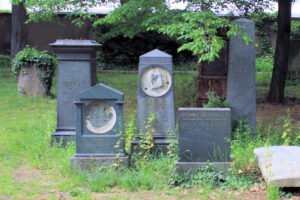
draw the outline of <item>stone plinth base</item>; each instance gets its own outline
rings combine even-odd
[[[176,173],[181,174],[181,173],[188,172],[189,174],[193,174],[196,173],[196,169],[204,166],[208,163],[206,162],[183,162],[175,161],[175,163],[177,167]],[[225,173],[228,173],[228,170],[231,166],[231,162],[210,162],[211,165],[215,167],[217,171],[221,171]]]
[[[108,166],[115,163],[118,164],[122,165],[126,167],[129,167],[129,158],[128,156],[120,157],[101,157],[97,156],[85,157],[73,156],[71,159],[71,167],[74,169],[86,171],[91,171],[92,169],[96,169],[103,166]]]
[[[76,132],[74,131],[57,131],[51,134],[51,143],[53,144],[55,142],[58,144],[63,145],[61,146],[66,146],[69,142],[77,140],[76,139]]]

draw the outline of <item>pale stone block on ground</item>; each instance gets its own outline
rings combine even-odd
[[[258,164],[263,176],[268,184],[273,186],[280,187],[300,187],[300,146],[271,146],[269,147],[263,147],[254,149],[255,154],[258,162]]]

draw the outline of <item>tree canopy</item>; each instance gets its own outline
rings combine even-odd
[[[114,0],[89,0],[85,1],[79,0],[54,0],[50,1],[36,0],[25,0],[25,7],[30,10],[29,19],[34,21],[41,20],[53,20],[58,13],[62,11],[71,11],[68,15],[77,18],[73,21],[79,25],[86,19],[92,19],[95,21],[94,25],[101,24],[108,24],[112,25],[109,32],[102,35],[100,39],[105,40],[120,35],[131,38],[139,33],[152,30],[174,37],[178,40],[184,41],[177,51],[188,50],[192,51],[194,55],[199,55],[199,61],[213,61],[223,47],[225,42],[219,33],[223,31],[228,37],[232,35],[240,34],[244,41],[248,43],[251,42],[247,35],[239,32],[240,26],[230,23],[230,19],[218,15],[225,10],[229,11],[228,15],[248,15],[254,12],[262,12],[265,7],[269,6],[269,1],[263,0],[255,0],[251,1],[245,0],[192,0],[184,1],[188,4],[184,10],[172,10],[168,7],[173,3],[179,0],[172,1],[158,0],[130,0],[122,1],[122,5],[111,12],[104,18],[96,19],[96,15],[89,12],[89,9],[101,4],[113,3],[117,4],[121,2]],[[24,0],[14,0],[17,1],[24,1]]]

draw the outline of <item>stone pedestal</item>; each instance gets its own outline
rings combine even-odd
[[[58,40],[54,43],[50,44],[57,55],[58,64],[57,95],[57,125],[56,132],[52,133],[52,141],[61,142],[65,145],[67,141],[75,139],[75,107],[73,103],[75,99],[75,95],[83,90],[92,86],[97,83],[96,70],[96,50],[101,46],[94,41],[88,40]]]
[[[132,149],[134,150],[137,146],[140,140],[140,135],[143,135],[147,130],[146,125],[152,113],[155,117],[151,124],[151,128],[155,129],[152,135],[154,142],[154,152],[160,151],[167,152],[167,146],[170,144],[169,139],[175,137],[174,133],[175,129],[175,121],[173,83],[173,71],[172,56],[156,49],[141,56],[140,57],[139,65],[138,94],[137,119],[137,134],[135,139],[132,143]]]

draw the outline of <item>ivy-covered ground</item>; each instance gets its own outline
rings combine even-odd
[[[71,144],[66,148],[50,145],[51,133],[56,129],[56,99],[47,97],[35,98],[18,95],[16,79],[7,67],[0,67],[0,181],[0,199],[268,199],[275,199],[279,195],[283,199],[300,197],[298,193],[269,188],[265,185],[257,167],[252,150],[257,147],[267,145],[280,145],[288,141],[292,144],[299,145],[298,137],[300,133],[297,122],[300,118],[299,90],[300,85],[295,81],[288,83],[287,95],[294,98],[285,105],[273,105],[262,102],[267,90],[267,84],[258,84],[258,104],[257,108],[258,134],[253,137],[249,136],[247,130],[242,124],[233,133],[233,137],[231,141],[232,153],[231,155],[234,159],[232,171],[227,176],[216,172],[209,166],[201,170],[195,176],[183,175],[174,175],[175,166],[173,161],[177,159],[176,151],[172,152],[167,156],[154,159],[149,156],[133,159],[133,167],[129,169],[121,169],[117,171],[112,167],[97,169],[90,174],[75,172],[70,169],[70,158],[75,154],[75,143]],[[126,146],[129,151],[130,139],[135,132],[135,127],[137,92],[137,73],[98,72],[99,81],[125,93]],[[176,107],[186,106],[194,106],[195,82],[195,73],[184,72],[174,74]],[[287,137],[282,137],[283,130],[288,132]],[[51,93],[56,95],[56,88],[52,87]],[[289,106],[291,114],[287,115],[286,110]]]

